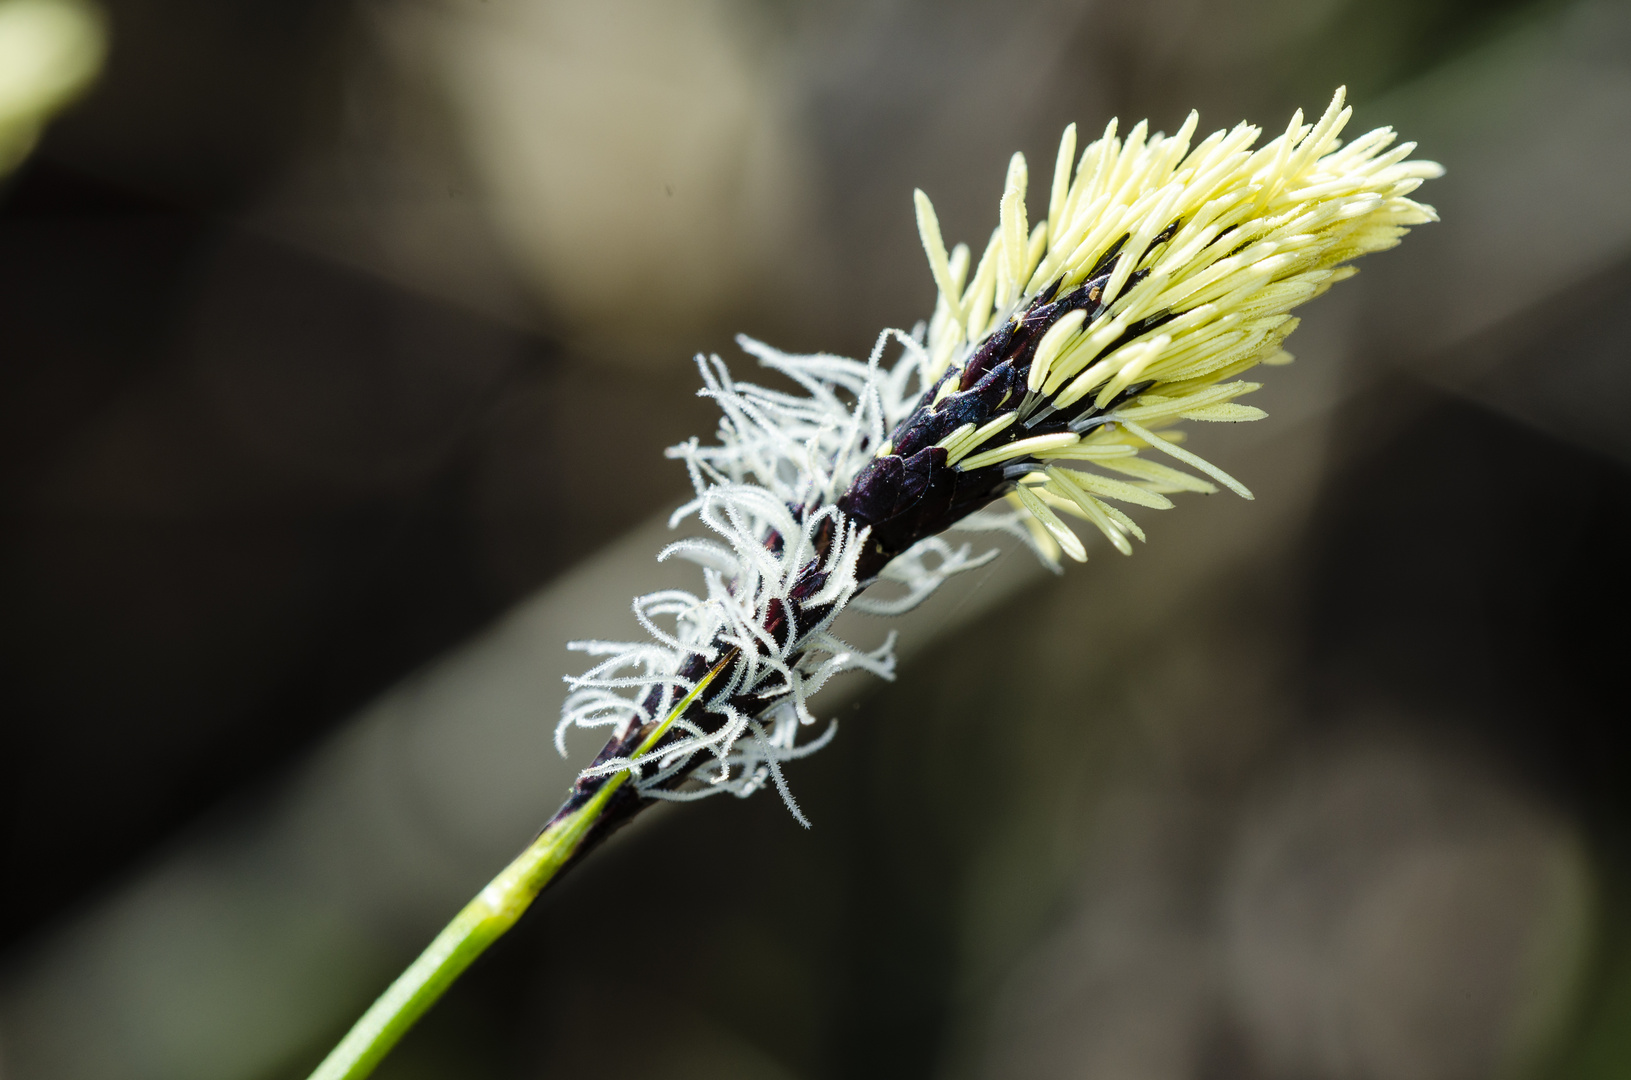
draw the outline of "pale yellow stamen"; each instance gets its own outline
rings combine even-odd
[[[1028,178],[1026,162],[1022,153],[1015,153],[1010,162],[1004,192],[999,205],[999,215],[1003,260],[999,268],[999,288],[996,302],[999,309],[1006,309],[1014,300],[1013,291],[1024,281],[1025,263],[1030,229],[1026,217],[1025,194]]]
[[[1050,365],[1069,345],[1074,343],[1075,336],[1085,319],[1088,312],[1079,308],[1067,313],[1051,326],[1038,345],[1028,377],[1028,389],[1035,391],[1041,387],[1046,377]]]
[[[1087,562],[1086,551],[1079,537],[1032,491],[1023,485],[1016,487],[1014,493],[1027,511],[1041,523],[1066,555],[1078,562]]]
[[[1049,217],[1044,224],[1048,226],[1050,239],[1064,226],[1063,212],[1069,191],[1070,169],[1075,153],[1077,134],[1076,124],[1070,123],[1064,130],[1057,155],[1049,203]]]
[[[972,430],[953,448],[948,448],[948,465],[955,465],[963,458],[995,435],[1005,430],[1017,420],[1017,412],[1008,412],[977,428]]]
[[[972,470],[1046,450],[1072,445],[1080,440],[1079,436],[1069,431],[1026,438],[969,457],[961,463],[964,470]]]
[[[929,198],[921,189],[914,189],[914,198],[917,222],[921,241],[930,264],[932,274],[943,298],[951,308],[951,316],[960,324],[963,320],[959,288],[954,280],[947,252],[943,240],[937,216]]]
[[[1133,435],[1147,442],[1150,446],[1211,476],[1247,500],[1255,499],[1252,493],[1242,484],[1227,473],[1196,455],[1175,445],[1171,441],[1158,436],[1132,421],[1118,421]]]
[[[1119,481],[1084,472],[1063,470],[1058,466],[1048,466],[1046,472],[1049,477],[1057,479],[1056,474],[1067,477],[1078,489],[1101,498],[1108,498],[1156,509],[1172,509],[1173,503],[1163,495]]]
[[[1123,555],[1132,555],[1132,548],[1120,527],[1104,512],[1105,508],[1076,482],[1076,475],[1055,467],[1047,469],[1047,475],[1052,484],[1052,490],[1072,502],[1086,519],[1096,526]]]

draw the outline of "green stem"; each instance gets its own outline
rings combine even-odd
[[[584,805],[552,824],[460,911],[410,966],[380,996],[310,1076],[310,1080],[358,1080],[369,1075],[388,1052],[473,961],[516,923],[538,895],[577,851],[603,813],[610,798],[629,778],[626,770],[609,777]],[[631,757],[637,758],[648,752],[736,655],[734,648],[675,706],[668,716],[644,739]]]

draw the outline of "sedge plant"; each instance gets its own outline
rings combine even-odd
[[[835,674],[857,669],[892,678],[894,634],[871,649],[847,644],[833,630],[842,611],[898,615],[993,555],[947,537],[977,531],[1012,533],[1057,572],[1062,558],[1085,562],[1084,524],[1126,555],[1146,534],[1128,510],[1167,510],[1178,493],[1251,492],[1237,479],[1183,447],[1182,421],[1245,423],[1265,414],[1239,400],[1260,387],[1246,373],[1292,360],[1282,345],[1299,321],[1289,312],[1354,273],[1352,259],[1397,245],[1410,227],[1436,220],[1433,209],[1409,197],[1421,182],[1442,172],[1384,127],[1342,144],[1349,113],[1342,90],[1314,123],[1297,111],[1282,134],[1259,147],[1260,128],[1243,123],[1195,142],[1196,113],[1169,137],[1140,123],[1120,138],[1115,121],[1079,152],[1074,124],[1063,132],[1043,218],[1029,222],[1027,161],[1012,157],[994,230],[977,259],[963,243],[947,249],[930,198],[915,192],[917,222],[938,296],[931,318],[911,332],[884,331],[866,362],[828,355],[789,355],[742,337],[741,348],[797,387],[796,393],[737,381],[718,356],[697,357],[704,389],[723,413],[711,443],[694,438],[667,451],[687,467],[696,496],[673,515],[673,526],[694,518],[708,535],[677,540],[657,556],[696,562],[704,580],[701,592],[663,591],[635,598],[632,611],[649,636],[636,642],[580,641],[570,645],[594,661],[569,683],[555,742],[577,729],[604,729],[610,736],[536,840],[477,896],[386,991],[313,1074],[313,1080],[362,1078],[479,953],[511,927],[542,889],[622,824],[656,803],[775,789],[797,820],[809,824],[790,791],[783,766],[829,743],[837,725],[819,725],[808,701]]]

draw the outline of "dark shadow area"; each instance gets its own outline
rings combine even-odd
[[[615,375],[563,363],[558,346],[235,227],[212,215],[96,179],[43,156],[12,181],[0,218],[0,321],[5,337],[0,406],[2,528],[0,539],[1,788],[6,941],[23,936],[225,797],[274,774],[317,737],[402,676],[458,644],[549,577],[684,491],[683,471],[645,466],[688,430],[698,403],[661,379],[625,392]],[[611,440],[589,403],[614,392],[626,426]]]

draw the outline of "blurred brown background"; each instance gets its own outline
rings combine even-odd
[[[1631,475],[1631,5],[1613,0],[1161,0],[1147,4],[721,0],[111,0],[106,71],[0,188],[0,1078],[300,1077],[386,981],[535,829],[573,774],[549,748],[567,637],[634,633],[626,608],[660,542],[649,521],[687,491],[662,447],[714,426],[688,358],[746,332],[788,349],[864,353],[881,326],[911,326],[934,299],[909,207],[913,185],[930,192],[949,237],[977,241],[992,227],[1006,156],[1022,148],[1041,177],[1065,122],[1095,133],[1112,114],[1172,130],[1196,106],[1205,132],[1247,117],[1271,129],[1347,84],[1358,130],[1391,123],[1450,170],[1422,192],[1444,215],[1305,312],[1293,367],[1268,373],[1262,425],[1196,434],[1197,447],[1254,488],[1257,502],[1194,498],[1149,522],[1149,547],[1047,578],[1014,557],[906,627],[909,655],[897,684],[838,688],[839,740],[789,775],[815,830],[801,831],[772,796],[659,811],[552,892],[399,1048],[381,1077],[1077,1077],[1311,1080],[1625,1076],[1631,1066],[1631,805],[1618,732],[1624,700]]]

